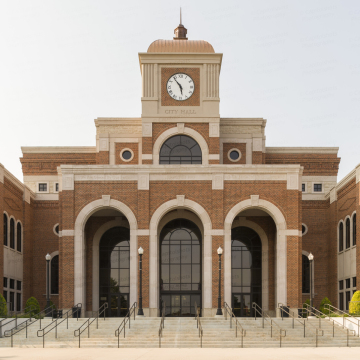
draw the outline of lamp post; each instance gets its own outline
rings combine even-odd
[[[142,316],[144,315],[142,307],[142,256],[144,251],[142,247],[141,246],[138,250],[138,253],[140,257],[139,260],[140,281],[139,301],[138,316]]]
[[[218,247],[217,252],[219,256],[219,286],[218,303],[218,307],[216,315],[219,316],[223,315],[221,305],[221,256],[223,252],[223,250],[219,245],[219,249]]]
[[[311,252],[308,256],[308,257],[310,264],[310,304],[311,310],[312,312],[313,302],[313,282],[312,275],[313,269],[312,271],[313,261],[314,257],[312,253]]]
[[[50,264],[51,256],[49,253],[45,256],[47,267],[47,274],[46,291],[46,295],[47,299],[46,308],[48,309],[50,306],[50,274],[49,270]],[[49,316],[49,309],[48,312],[44,315]]]

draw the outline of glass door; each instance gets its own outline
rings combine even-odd
[[[252,307],[251,294],[233,294],[233,311],[235,316],[238,317],[251,317],[253,312]]]
[[[125,317],[128,311],[128,294],[111,294],[110,297],[110,307],[109,314],[110,312],[110,317]]]

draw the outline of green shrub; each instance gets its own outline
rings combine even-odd
[[[40,307],[39,303],[35,297],[30,297],[27,301],[25,307],[26,311],[30,311],[30,306],[32,306],[31,313],[32,316],[40,312]]]
[[[0,294],[0,318],[5,317],[7,317],[7,306],[6,301],[2,294]]]
[[[349,314],[354,315],[356,315],[360,316],[360,291],[356,291],[353,295],[352,299],[349,306]]]
[[[328,315],[330,312],[328,307],[325,307],[326,304],[332,305],[331,301],[326,297],[321,301],[319,308],[319,309],[323,314]]]

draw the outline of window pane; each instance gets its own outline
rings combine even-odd
[[[181,266],[181,282],[184,283],[191,283],[191,265],[185,265]]]
[[[160,153],[160,164],[201,164],[201,149],[194,139],[188,136],[184,135],[177,135],[172,137],[165,141],[161,148]]]
[[[17,293],[16,296],[16,311],[21,311],[21,293]]]
[[[59,256],[57,255],[51,259],[51,294],[58,294],[59,292]]]
[[[5,213],[3,216],[3,228],[4,244],[6,246],[8,246],[8,218]]]
[[[22,228],[20,223],[18,223],[17,226],[17,251],[21,252],[22,244]]]
[[[14,219],[10,219],[10,248],[15,249],[15,223]]]
[[[188,245],[181,245],[181,263],[186,263],[190,264],[191,262],[191,246],[190,244]]]
[[[180,265],[170,265],[170,282],[173,283],[180,283]]]

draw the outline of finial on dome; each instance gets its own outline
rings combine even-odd
[[[182,24],[182,17],[181,6],[180,8],[180,23],[178,27],[174,30],[175,36],[173,39],[176,40],[187,40],[186,34],[187,36],[187,30]]]

